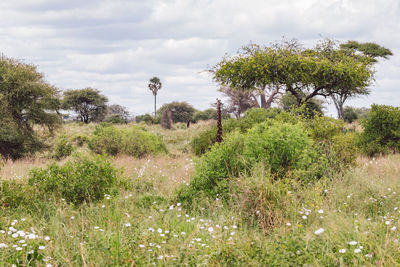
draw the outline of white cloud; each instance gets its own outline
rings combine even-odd
[[[227,53],[233,54],[242,46],[250,43],[268,44],[283,37],[299,39],[309,45],[324,37],[336,38],[343,41],[350,39],[362,41],[375,41],[393,50],[395,54],[390,60],[377,64],[376,82],[369,97],[353,100],[349,103],[360,106],[375,103],[398,105],[395,100],[400,98],[400,92],[397,88],[400,65],[400,38],[396,38],[400,30],[400,3],[396,0],[301,0],[251,0],[247,1],[235,0],[151,0],[147,1],[117,0],[2,0],[0,4],[0,53],[36,64],[50,82],[63,89],[92,86],[98,88],[114,103],[123,104],[136,114],[152,111],[152,96],[147,87],[148,79],[158,75],[164,83],[157,100],[159,104],[175,100],[186,101],[198,108],[205,108],[220,95],[216,90],[217,86],[203,70],[214,64]]]

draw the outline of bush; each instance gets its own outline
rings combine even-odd
[[[135,126],[128,128],[118,128],[108,125],[98,125],[88,143],[90,149],[96,153],[100,154],[104,152],[110,155],[124,154],[140,158],[147,155],[152,154],[152,155],[165,152],[167,151],[165,146],[159,137],[137,126]]]
[[[28,183],[35,188],[38,196],[46,196],[50,195],[56,198],[63,198],[68,202],[78,205],[84,202],[97,201],[103,199],[106,194],[113,194],[116,188],[117,180],[117,171],[111,165],[105,156],[99,155],[91,158],[84,156],[77,157],[73,160],[67,162],[61,166],[54,163],[46,168],[40,169],[33,169],[30,173]]]
[[[249,109],[245,112],[245,117],[240,119],[232,119],[223,120],[223,134],[225,138],[231,131],[238,130],[243,133],[245,132],[256,124],[264,121],[271,118],[274,118],[280,114],[281,110],[277,108],[264,109],[262,108],[255,108]],[[215,142],[217,128],[218,127],[214,126],[210,129],[202,132],[197,136],[193,138],[190,144],[192,150],[195,155],[200,156],[208,151]]]
[[[77,135],[76,135],[72,138],[72,142],[78,146],[81,147],[86,143],[87,143],[89,139],[88,136],[79,134]]]
[[[128,121],[121,116],[119,115],[112,115],[107,117],[106,117],[104,121],[109,123],[116,124],[126,124],[127,122]]]
[[[188,120],[192,120],[194,114],[196,110],[189,104],[185,102],[175,102],[177,101],[166,104],[164,104],[157,112],[159,116],[163,113],[166,109],[171,111],[172,113],[172,119],[173,123],[184,122],[185,124]]]
[[[208,196],[214,196],[218,194],[224,195],[228,190],[228,177],[237,177],[243,175],[251,175],[255,167],[261,166],[275,179],[280,179],[284,177],[289,177],[301,180],[305,182],[321,178],[326,165],[324,156],[314,151],[313,142],[308,131],[301,123],[293,124],[269,120],[256,126],[244,134],[237,131],[226,138],[224,142],[213,146],[210,151],[203,155],[196,167],[196,175],[188,188],[180,191],[179,197],[190,204],[193,198],[201,191]]]
[[[215,109],[211,108],[203,111],[196,111],[193,116],[193,122],[197,123],[198,121],[202,120],[206,120],[217,119],[217,112]]]
[[[53,156],[58,160],[71,155],[72,152],[74,148],[73,147],[72,143],[67,139],[65,135],[61,135],[56,142]]]
[[[24,185],[15,181],[11,180],[4,180],[0,182],[0,207],[3,208],[12,208],[14,209],[19,207],[20,206],[27,204],[26,197],[28,193]]]
[[[358,115],[354,109],[354,108],[347,106],[346,106],[343,111],[343,120],[348,123],[351,123],[357,120],[358,119]]]
[[[135,121],[138,123],[142,122],[142,121],[149,125],[152,124],[153,124],[153,117],[149,114],[143,114],[145,115],[140,115],[135,117]]]
[[[400,151],[400,109],[395,107],[380,105],[372,105],[371,108],[368,119],[362,121],[363,131],[360,136],[360,143],[361,149],[366,155],[371,156],[381,153],[387,153],[390,151]]]
[[[367,119],[370,111],[370,109],[365,107],[359,108],[347,106],[344,109],[344,116],[343,118],[345,122],[351,123],[357,120],[363,119]]]

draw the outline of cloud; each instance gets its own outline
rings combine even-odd
[[[156,75],[161,78],[163,85],[158,97],[159,104],[176,100],[189,102],[197,108],[205,109],[221,95],[216,91],[217,85],[204,70],[222,58],[225,53],[234,54],[240,47],[249,43],[268,44],[284,37],[298,39],[308,45],[313,45],[319,39],[326,37],[343,40],[375,41],[393,50],[395,54],[391,59],[377,64],[376,82],[369,97],[353,100],[349,103],[356,105],[368,105],[373,102],[397,105],[394,100],[400,98],[400,93],[397,88],[400,65],[400,38],[395,38],[400,30],[400,3],[396,0],[324,0],[251,0],[247,1],[231,0],[150,0],[146,1],[118,0],[2,0],[0,4],[0,51],[7,56],[25,60],[38,66],[39,70],[45,73],[47,80],[62,89],[83,88],[89,86],[96,87],[109,97],[110,102],[124,105],[136,114],[152,111],[153,97],[147,87],[148,79]],[[334,109],[330,108],[330,113],[334,114]]]

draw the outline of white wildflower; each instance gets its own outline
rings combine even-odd
[[[314,234],[319,235],[323,233],[324,231],[324,229],[322,228],[317,229],[314,233]]]

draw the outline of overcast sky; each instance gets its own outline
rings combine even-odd
[[[374,41],[392,50],[394,56],[377,64],[376,81],[372,87],[370,96],[350,101],[349,104],[356,106],[369,106],[373,103],[400,106],[400,0],[206,0],[146,0],[141,1],[131,0],[0,0],[0,53],[38,66],[39,71],[44,73],[47,81],[63,90],[90,87],[98,88],[111,102],[125,106],[135,115],[153,111],[153,97],[147,86],[149,78],[159,76],[163,85],[156,99],[159,105],[173,101],[186,101],[199,109],[206,109],[218,97],[217,86],[204,70],[213,65],[226,54],[234,55],[241,46],[251,43],[267,45],[285,36],[288,40],[294,38],[312,45],[322,38],[333,38],[340,40]],[[335,110],[331,106],[328,113],[335,114]]]

